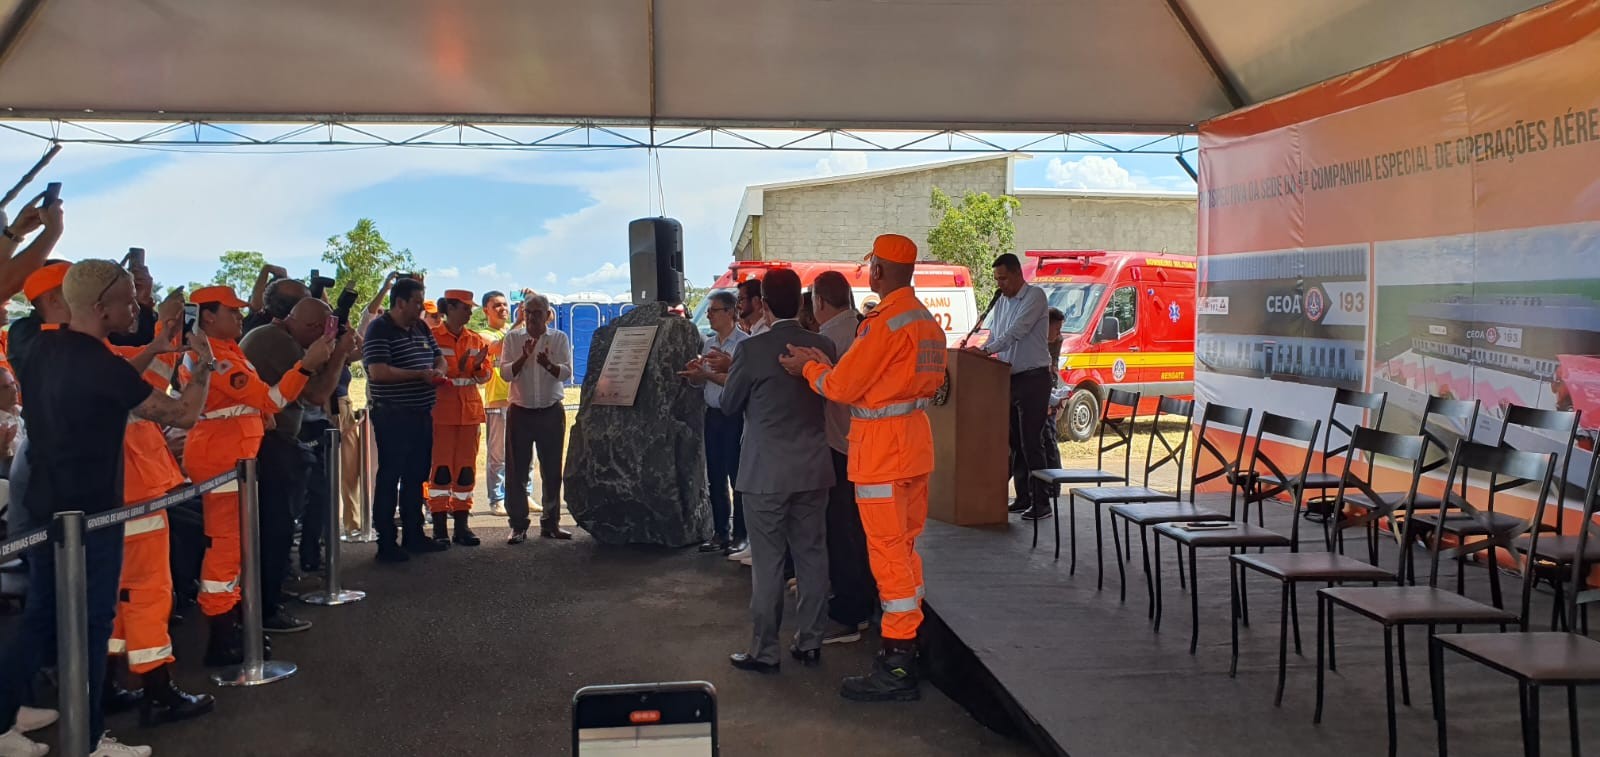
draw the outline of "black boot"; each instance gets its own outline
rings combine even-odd
[[[207,648],[203,662],[206,667],[219,667],[243,664],[243,644],[241,618],[242,611],[236,606],[225,614],[208,617],[209,627],[209,635]]]
[[[214,709],[214,698],[208,694],[190,694],[182,690],[171,680],[170,665],[163,665],[143,675],[146,694],[141,704],[140,721],[142,727],[148,727],[195,718],[209,713]]]
[[[476,546],[480,545],[480,540],[471,530],[468,525],[469,513],[465,512],[454,512],[455,528],[454,542],[459,545],[466,546]]]
[[[433,540],[438,543],[446,546],[450,543],[449,530],[449,514],[445,513],[435,513],[432,515],[433,529]]]
[[[913,701],[921,698],[915,666],[915,640],[897,640],[885,639],[871,671],[866,676],[848,677],[843,681],[840,694],[846,699],[865,702],[900,701]]]
[[[123,687],[122,678],[130,675],[127,670],[125,657],[114,655],[108,658],[103,690],[103,711],[107,714],[117,714],[130,711],[140,705],[144,692],[139,689],[131,689]]]

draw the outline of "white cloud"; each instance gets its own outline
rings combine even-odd
[[[554,271],[547,273],[544,279],[547,283],[552,284],[558,284],[559,278]]]
[[[618,288],[621,283],[629,281],[631,274],[629,267],[620,266],[610,262],[606,262],[590,273],[568,279],[568,285],[572,288],[609,290]]]
[[[1046,175],[1055,186],[1064,188],[1098,190],[1134,190],[1144,188],[1147,182],[1137,179],[1118,163],[1115,158],[1090,155],[1076,160],[1064,161],[1060,158],[1052,158],[1047,168]]]
[[[459,267],[453,266],[448,266],[432,272],[430,278],[441,279],[456,279],[460,277],[460,271]]]
[[[819,175],[828,176],[839,174],[857,173],[868,171],[868,161],[865,153],[857,151],[855,152],[834,152],[816,162],[816,170]]]

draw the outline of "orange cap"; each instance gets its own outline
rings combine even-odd
[[[218,304],[233,308],[244,308],[248,306],[247,302],[237,297],[232,288],[224,285],[218,285],[198,288],[190,294],[189,301],[197,305]]]
[[[443,298],[453,300],[464,303],[470,307],[474,305],[474,298],[473,293],[467,290],[455,289],[449,289],[444,292]]]
[[[916,244],[909,238],[898,234],[884,234],[878,236],[874,241],[872,251],[863,259],[877,258],[885,261],[904,264],[913,264],[917,261],[918,252]]]
[[[28,276],[24,283],[23,292],[26,298],[30,301],[35,300],[47,293],[62,286],[67,272],[71,267],[70,263],[63,262],[45,265]]]
[[[437,303],[433,300],[429,299],[424,301],[424,312],[430,314],[438,314],[438,310]]]

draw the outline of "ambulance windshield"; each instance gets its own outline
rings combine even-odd
[[[1049,306],[1060,310],[1065,317],[1062,333],[1076,334],[1084,332],[1093,317],[1105,288],[1103,284],[1086,282],[1082,283],[1036,282],[1035,286],[1040,287],[1046,294]]]

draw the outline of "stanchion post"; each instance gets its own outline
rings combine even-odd
[[[290,677],[298,671],[293,663],[280,660],[267,661],[263,658],[265,637],[262,622],[260,575],[259,510],[257,463],[256,459],[245,459],[238,462],[241,539],[241,566],[240,577],[242,589],[243,661],[241,665],[212,674],[212,682],[225,687],[261,685]]]
[[[340,537],[344,541],[355,543],[371,543],[377,541],[377,536],[371,522],[371,493],[373,472],[371,468],[371,425],[370,412],[366,409],[355,411],[358,415],[357,426],[359,481],[359,490],[357,524],[357,531],[351,535]]]
[[[341,435],[337,428],[330,428],[325,433],[323,444],[327,474],[329,506],[326,511],[330,538],[325,539],[325,577],[323,590],[304,595],[301,600],[311,605],[334,606],[360,601],[366,597],[366,593],[358,590],[347,590],[342,587],[340,572],[341,541],[331,536],[341,525],[340,493],[342,488]]]
[[[87,614],[87,588],[85,546],[85,514],[81,511],[67,511],[54,515],[52,540],[54,552],[60,719],[58,751],[68,757],[83,757],[90,754],[93,746],[90,742],[90,695]]]

